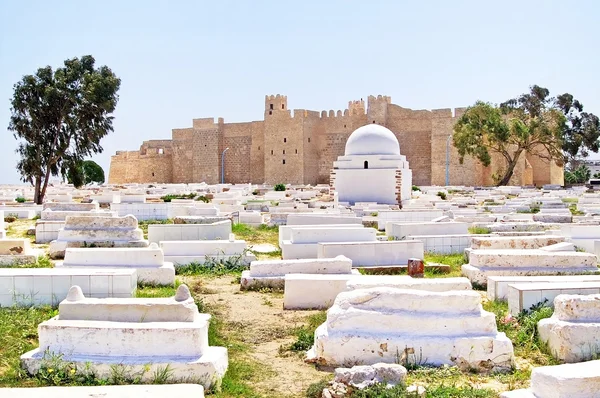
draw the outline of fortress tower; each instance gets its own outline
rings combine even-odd
[[[377,124],[390,130],[397,140],[412,171],[412,183],[416,185],[445,185],[445,158],[447,137],[452,134],[454,124],[464,110],[457,109],[454,115],[451,109],[414,110],[393,104],[389,96],[368,96],[366,105],[362,99],[349,102],[346,110],[313,111],[304,109],[289,110],[286,95],[266,95],[263,120],[238,123],[227,123],[222,119],[207,118],[193,119],[192,127],[172,129],[171,139],[144,141],[138,150],[117,152],[111,159],[109,184],[138,183],[219,183],[223,177],[226,183],[276,184],[280,183],[303,184],[329,184],[333,164],[345,151],[346,143],[353,131],[368,124]],[[457,151],[451,147],[450,166],[450,185],[480,186],[494,184],[491,175],[500,166],[496,160],[488,168],[469,157],[464,164],[459,164]],[[550,166],[526,154],[516,169],[528,172],[516,173],[511,183],[517,185],[563,184],[562,173],[559,167]],[[227,148],[225,163],[223,176],[221,172],[222,152]]]

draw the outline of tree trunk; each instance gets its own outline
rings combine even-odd
[[[508,162],[508,166],[506,171],[503,177],[497,186],[501,186],[508,185],[510,180],[512,177],[519,158],[522,151],[523,150],[519,149],[515,153],[511,161]]]
[[[35,180],[34,197],[34,203],[38,204],[42,204],[42,202],[40,199],[41,179],[41,177],[40,176],[36,176]]]
[[[48,165],[46,170],[44,182],[38,200],[39,198],[39,203],[37,204],[42,204],[45,196],[51,173],[51,169],[50,165]]]

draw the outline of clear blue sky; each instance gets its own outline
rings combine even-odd
[[[429,109],[467,106],[479,99],[497,103],[525,92],[532,83],[548,87],[553,95],[569,91],[584,103],[586,110],[600,115],[600,2],[594,0],[573,2],[557,1],[375,1],[330,0],[300,1],[155,1],[145,0],[61,1],[0,0],[0,183],[17,183],[15,141],[7,129],[12,87],[23,75],[33,73],[43,65],[60,66],[64,59],[92,53],[99,65],[107,65],[123,80],[115,118],[115,132],[101,141],[105,151],[94,158],[108,172],[110,157],[117,150],[136,150],[143,140],[171,138],[171,128],[190,127],[193,117],[224,117],[226,122],[262,120],[265,94],[286,94],[289,107],[317,110],[345,109],[348,101],[378,94],[390,95],[394,104],[415,109]]]

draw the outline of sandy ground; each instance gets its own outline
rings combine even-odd
[[[238,332],[242,341],[251,347],[247,355],[265,365],[271,370],[266,372],[255,385],[258,391],[266,396],[279,397],[303,397],[309,385],[325,378],[331,378],[332,374],[315,369],[314,365],[304,363],[302,354],[287,351],[280,353],[280,347],[295,342],[295,337],[290,335],[294,327],[303,325],[306,317],[315,311],[283,311],[283,295],[279,293],[240,292],[239,284],[232,283],[235,278],[227,277],[203,279],[204,294],[202,296],[205,303],[218,306],[228,329],[233,333]]]

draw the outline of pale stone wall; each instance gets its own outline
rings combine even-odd
[[[223,119],[203,118],[193,120],[192,127],[172,130],[172,140],[144,141],[138,151],[118,151],[111,159],[109,183],[175,183],[198,182],[217,183],[221,181],[221,160],[223,149],[228,148],[225,158],[225,183],[259,183],[329,184],[331,168],[338,156],[344,155],[346,141],[354,130],[368,123],[380,124],[392,130],[399,140],[401,153],[406,156],[412,170],[414,185],[445,185],[446,143],[456,121],[464,112],[465,108],[448,109],[428,110],[414,110],[394,105],[388,96],[369,96],[366,110],[364,101],[350,101],[346,110],[312,111],[301,109],[289,111],[286,95],[265,96],[264,120],[241,123],[224,123]],[[495,156],[491,166],[484,167],[472,157],[466,157],[463,165],[459,163],[457,150],[450,144],[450,185],[493,185],[492,173],[497,173],[503,164],[502,159]],[[525,153],[520,160],[511,183],[517,185],[532,184],[563,184],[562,168]]]

